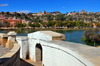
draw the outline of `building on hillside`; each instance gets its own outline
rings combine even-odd
[[[17,12],[13,12],[10,14],[15,14]]]
[[[29,22],[30,21],[24,20],[22,20],[22,23],[28,24]]]
[[[70,13],[68,13],[67,16],[69,15],[73,15]]]
[[[42,12],[36,13],[31,14],[35,16],[40,16],[48,14],[51,14],[55,16],[56,15],[61,14],[61,13],[57,11],[53,12],[49,12],[43,11],[43,14]]]
[[[44,10],[42,14],[41,10],[39,13],[34,13],[31,15],[37,16],[41,16],[46,14],[46,12]]]
[[[16,13],[22,14],[24,12],[19,11]]]
[[[88,10],[86,13],[87,14],[89,14]]]
[[[11,27],[15,27],[17,24],[17,23],[21,23],[21,20],[19,19],[1,19],[2,24],[4,22],[5,22],[9,23]]]
[[[70,13],[73,15],[77,14],[73,12],[74,13]]]
[[[44,12],[43,10],[43,14],[46,14],[45,10]]]
[[[85,12],[84,8],[82,11],[81,9],[81,13],[85,13]]]
[[[2,15],[0,15],[0,19],[4,19],[5,17]]]
[[[57,11],[53,12],[51,12],[49,13],[55,16],[62,13],[59,12]]]

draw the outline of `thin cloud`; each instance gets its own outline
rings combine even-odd
[[[61,7],[64,8],[65,8],[65,6]]]
[[[20,12],[27,13],[28,12],[32,12],[29,10],[19,10],[21,11],[17,11]]]
[[[8,4],[0,4],[0,6],[8,6]]]

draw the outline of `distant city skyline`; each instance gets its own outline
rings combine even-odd
[[[99,6],[100,1],[98,0],[83,0],[85,1],[81,0],[1,0],[0,5],[0,13],[2,11],[6,12],[10,11],[8,12],[16,12],[14,11],[18,12],[21,11],[19,12],[30,13],[28,12],[36,13],[41,11],[42,13],[44,9],[46,12],[51,12],[58,11],[62,13],[71,12],[75,11],[78,12],[82,12],[80,11],[84,8],[85,11],[92,12],[100,12],[100,7],[99,9],[100,5]]]

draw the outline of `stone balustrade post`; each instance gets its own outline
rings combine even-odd
[[[9,31],[11,32],[7,33],[8,37],[8,42],[7,40],[6,46],[7,48],[12,49],[14,45],[12,44],[17,42],[16,39],[17,33],[13,31]]]
[[[8,38],[8,35],[3,33],[0,33],[0,42],[1,46],[5,46],[6,43]]]
[[[10,37],[11,42],[15,42],[16,40],[17,33],[14,31],[9,31],[11,32],[7,33],[8,37],[8,41]]]

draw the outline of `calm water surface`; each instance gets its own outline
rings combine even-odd
[[[85,42],[81,41],[81,38],[84,34],[84,30],[62,30],[59,32],[64,34],[65,34],[66,40],[66,41],[78,43],[87,44]],[[56,31],[58,32],[60,31]]]
[[[78,43],[87,44],[85,42],[81,41],[81,37],[83,36],[84,32],[84,30],[55,30],[53,31],[65,34],[66,40],[66,41]],[[26,29],[20,30],[21,29],[17,30],[13,30],[16,31],[18,34],[18,36],[27,36],[28,33],[31,33],[39,30]],[[1,30],[0,33],[6,33],[10,31],[13,31],[11,30]]]

